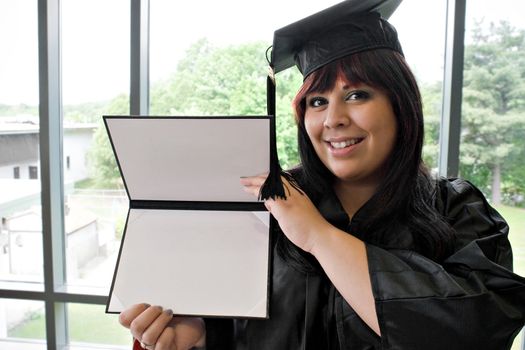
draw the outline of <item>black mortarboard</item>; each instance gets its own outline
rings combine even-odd
[[[389,48],[402,54],[402,50],[398,40],[395,28],[386,21],[400,4],[401,0],[347,0],[296,22],[275,31],[270,64],[276,74],[296,64],[305,78],[313,71],[335,60],[354,53],[379,48]]]
[[[281,181],[281,176],[285,177],[295,188],[296,184],[289,174],[283,173],[277,157],[275,127],[275,85],[274,74],[296,65],[305,78],[313,71],[340,58],[359,52],[381,48],[388,48],[403,54],[395,28],[386,21],[399,5],[402,0],[347,0],[289,25],[275,31],[274,36],[270,64],[271,71],[267,81],[267,105],[268,115],[272,116],[270,164],[270,173],[260,192],[260,199],[275,198],[286,198],[286,192]]]

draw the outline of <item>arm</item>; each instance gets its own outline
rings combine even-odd
[[[376,334],[380,335],[380,332],[370,277],[367,258],[366,249],[364,242],[330,225],[324,230],[320,231],[317,235],[315,242],[310,249],[310,253],[314,255],[331,281],[342,296],[351,306],[360,317]]]
[[[366,324],[378,334],[380,333],[369,274],[365,245],[362,241],[347,233],[336,228],[325,220],[306,195],[298,192],[292,186],[288,185],[289,192],[286,200],[266,200],[265,205],[279,223],[282,230],[291,241],[300,248],[314,255],[331,281],[339,292],[352,307]],[[264,182],[265,176],[254,177],[240,179],[246,191],[258,196],[260,187]]]
[[[441,265],[410,250],[383,249],[363,242],[348,234],[333,227],[325,221],[307,197],[292,191],[286,200],[270,200],[265,203],[290,241],[302,249],[311,253],[316,257],[342,297],[340,305],[336,306],[342,310],[337,327],[350,337],[355,333],[354,312],[376,333],[381,335],[381,346],[385,349],[489,349],[499,350],[509,348],[514,337],[524,324],[525,316],[525,279],[509,271],[511,253],[507,238],[507,225],[488,205],[481,194],[471,186],[460,186],[454,189],[445,189],[444,202],[440,206],[441,213],[449,219],[458,235],[457,251]],[[257,194],[257,182],[243,180],[247,191]]]
[[[482,193],[465,180],[440,181],[436,208],[449,222],[456,232],[455,252],[440,264],[409,250],[384,249],[371,245],[366,245],[372,285],[382,336],[381,340],[383,348],[422,349],[492,349],[496,350],[509,349],[514,338],[525,322],[525,279],[512,273],[511,269],[512,253],[507,237],[508,227],[503,219],[487,203]]]

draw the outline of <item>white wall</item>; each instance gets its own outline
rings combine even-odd
[[[40,178],[39,150],[39,139],[38,134],[32,133],[30,138],[27,134],[21,133],[15,133],[11,134],[0,134],[0,145],[2,145],[0,153],[9,150],[9,157],[0,157],[0,178],[14,179],[14,168],[18,166],[20,169],[20,179],[29,179],[29,166],[37,166],[38,172],[38,178]],[[89,126],[87,127],[64,128],[64,134],[63,153],[64,157],[63,161],[64,177],[65,183],[73,182],[84,179],[88,177],[87,159],[87,154],[92,144],[93,136],[95,129]],[[67,160],[69,156],[69,169]]]

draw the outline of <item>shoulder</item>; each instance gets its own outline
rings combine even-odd
[[[436,208],[455,230],[459,241],[481,238],[499,234],[500,235],[506,237],[508,233],[508,225],[500,214],[490,205],[482,192],[473,184],[466,180],[458,178],[442,178],[437,180]]]
[[[473,184],[467,180],[459,178],[438,178],[436,181],[436,207],[441,213],[449,215],[462,208],[469,203],[477,203],[487,208],[489,205],[483,193]]]
[[[436,179],[438,188],[442,191],[446,191],[447,193],[454,194],[461,194],[466,193],[477,192],[481,193],[479,189],[473,184],[469,181],[461,178],[448,178],[440,177]]]

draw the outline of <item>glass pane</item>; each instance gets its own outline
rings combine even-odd
[[[126,0],[105,1],[101,0],[62,0],[62,29],[64,136],[64,172],[67,282],[71,285],[95,287],[103,287],[105,291],[109,289],[128,203],[118,172],[102,120],[103,114],[129,114],[129,31],[130,3]]]
[[[525,26],[521,15],[525,9],[525,4],[509,0],[503,0],[496,3],[486,0],[480,0],[475,2],[467,2],[463,98],[462,111],[462,127],[460,153],[460,175],[470,180],[482,190],[492,204],[507,221],[510,227],[509,237],[514,249],[514,270],[521,275],[525,275],[525,137],[525,83],[523,79],[525,72]],[[520,349],[521,335],[516,340],[513,349]]]
[[[0,299],[0,348],[5,350],[40,349],[46,349],[45,340],[45,307],[43,302],[39,301],[4,299]]]
[[[281,1],[251,2],[235,0],[218,1],[182,2],[161,0],[151,2],[151,38],[150,44],[151,74],[150,105],[151,115],[266,115],[266,88],[267,62],[265,56],[266,49],[272,44],[274,30],[338,2],[333,0],[323,2],[305,1]],[[296,69],[277,74],[277,114],[278,150],[281,163],[285,168],[297,164],[296,131],[291,108],[291,101],[303,80]],[[277,7],[280,11],[271,11],[271,20],[269,10]],[[238,16],[241,12],[247,16]]]
[[[439,134],[442,103],[442,93],[446,19],[446,1],[430,1],[404,0],[389,21],[396,27],[406,60],[416,77],[422,94],[425,128],[425,141],[423,151],[423,157],[425,162],[430,169],[437,171],[439,145]],[[426,28],[423,41],[421,33],[417,28]],[[420,16],[421,13],[432,13],[432,16]]]
[[[43,278],[42,261],[42,237],[40,184],[38,96],[38,76],[37,1],[0,1],[0,45],[2,49],[0,62],[0,194],[0,281],[22,281],[41,282]]]
[[[132,341],[132,337],[129,331],[118,323],[118,315],[110,314],[105,314],[105,306],[101,305],[79,304],[72,303],[67,305],[68,319],[68,329],[71,348],[77,348],[89,344],[97,344],[106,350],[110,344],[112,348],[116,348],[120,345],[127,349],[131,347]]]

